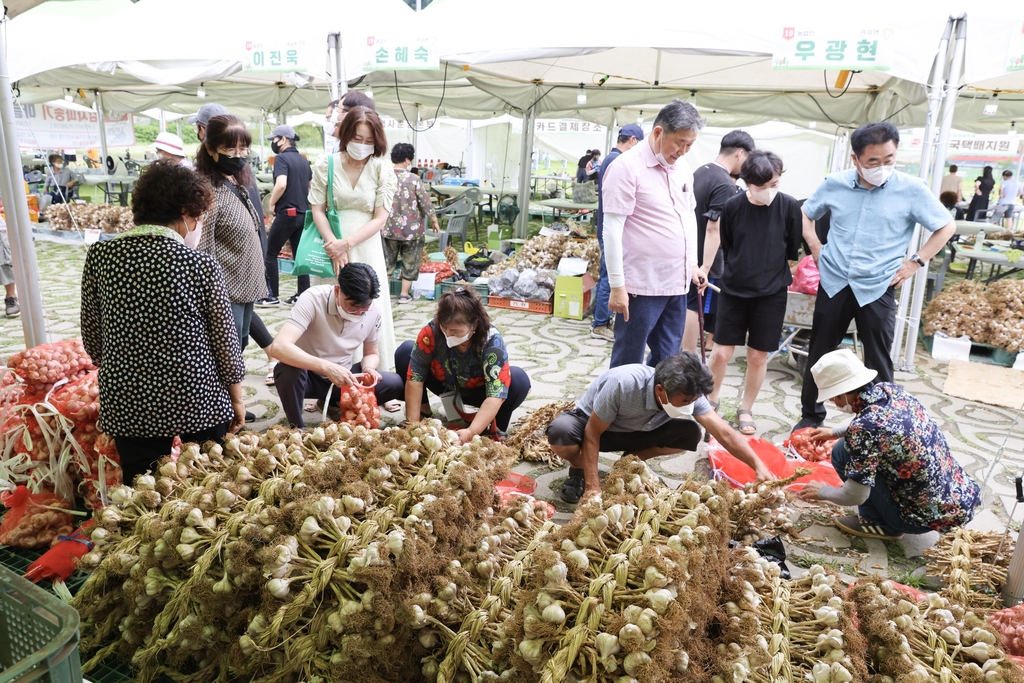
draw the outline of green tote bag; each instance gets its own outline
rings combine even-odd
[[[304,227],[295,258],[295,265],[293,273],[297,275],[312,275],[328,278],[333,278],[335,274],[332,260],[325,251],[323,238],[314,222],[312,209],[306,212]],[[328,205],[326,216],[335,237],[341,240],[340,227],[340,221],[334,205],[333,193],[334,161],[334,155],[329,155],[327,191]]]

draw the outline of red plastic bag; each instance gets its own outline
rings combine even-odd
[[[814,469],[813,473],[805,476],[790,484],[787,488],[794,491],[799,490],[808,482],[815,481],[834,487],[842,487],[842,482],[835,470],[829,462],[805,462],[788,460],[780,449],[770,442],[756,437],[747,436],[748,443],[769,470],[779,478],[786,478],[793,475],[798,467]],[[716,478],[726,479],[734,488],[740,488],[756,479],[754,472],[751,468],[731,455],[722,445],[712,438],[708,446],[708,456]]]
[[[70,503],[52,493],[43,493],[33,494],[24,486],[19,486],[13,491],[0,493],[0,503],[9,508],[0,525],[0,544],[32,549],[50,546],[57,536],[70,534],[73,528],[74,518],[69,514],[53,508],[71,509]]]
[[[378,382],[377,376],[366,373],[354,375],[361,384],[348,386],[339,390],[339,405],[341,413],[339,421],[357,426],[361,425],[369,429],[376,429],[380,423],[380,411],[375,397],[374,388]]]
[[[796,455],[808,462],[831,462],[832,449],[838,438],[812,442],[809,438],[809,434],[815,428],[809,427],[794,431],[783,445],[791,450]]]
[[[30,565],[23,577],[37,583],[42,579],[49,579],[53,581],[66,581],[75,570],[77,561],[92,549],[93,545],[84,532],[95,523],[91,519],[68,536],[60,536],[57,543]]]
[[[789,291],[813,295],[817,295],[820,279],[820,274],[817,266],[812,256],[807,256],[800,260],[793,274],[793,282],[789,287]]]

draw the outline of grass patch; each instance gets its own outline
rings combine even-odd
[[[867,544],[865,539],[861,537],[851,537],[851,547],[850,545],[851,550],[862,553],[868,552]]]
[[[922,589],[927,587],[926,579],[922,576],[916,576],[910,571],[904,571],[895,574],[890,577],[892,580],[907,586],[918,589]]]
[[[893,562],[897,562],[906,560],[905,548],[897,541],[884,541],[885,546],[888,559]]]
[[[721,397],[720,402],[719,413],[724,420],[730,423],[735,423],[739,404],[735,399]]]

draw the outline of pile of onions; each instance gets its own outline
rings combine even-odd
[[[58,382],[64,379],[73,381],[95,368],[80,339],[74,339],[38,346],[12,355],[8,360],[8,366],[25,382],[30,393],[45,394]]]
[[[1001,639],[1001,645],[1008,654],[1016,656],[1024,657],[1024,602],[1014,607],[995,612],[990,618],[991,625],[999,632]]]

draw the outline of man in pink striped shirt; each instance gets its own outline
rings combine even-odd
[[[707,283],[697,268],[697,229],[692,171],[682,157],[690,148],[706,122],[692,105],[677,99],[664,107],[655,120],[652,133],[641,143],[623,153],[607,171],[601,188],[604,212],[604,239],[607,270],[611,289],[609,308],[618,314],[610,367],[644,362],[645,347],[651,350],[645,362],[653,367],[663,359],[679,352],[686,318],[686,296],[691,280],[703,290]]]

